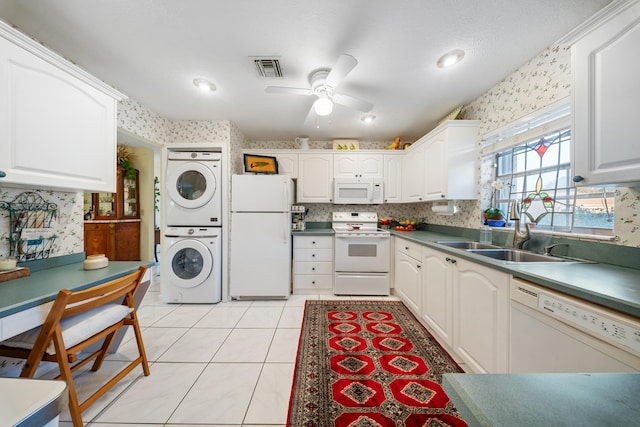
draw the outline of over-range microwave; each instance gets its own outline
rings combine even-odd
[[[334,204],[383,204],[383,178],[334,178]]]

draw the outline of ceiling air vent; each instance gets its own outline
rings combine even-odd
[[[275,59],[254,59],[254,62],[259,73],[260,77],[269,78],[279,78],[283,76],[280,65],[279,60]]]

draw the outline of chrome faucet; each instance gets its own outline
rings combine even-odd
[[[531,238],[530,231],[530,224],[525,222],[526,233],[520,233],[520,223],[519,206],[517,201],[513,199],[510,212],[510,220],[514,222],[514,230],[513,247],[518,249],[522,249],[523,245],[527,241]]]
[[[544,255],[551,255],[552,249],[556,247],[557,246],[570,246],[566,243],[556,243],[558,244],[554,244],[547,246],[544,247]]]

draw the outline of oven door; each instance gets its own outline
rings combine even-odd
[[[389,247],[390,235],[385,233],[368,234],[352,233],[337,233],[335,236],[335,272],[388,272],[390,263],[390,251]]]

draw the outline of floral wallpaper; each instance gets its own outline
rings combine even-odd
[[[168,144],[171,140],[171,121],[155,113],[132,99],[123,99],[118,104],[117,125],[118,129],[123,129],[146,139],[162,144]]]
[[[480,120],[480,136],[509,124],[520,118],[571,95],[571,60],[570,49],[554,46],[546,49],[484,94],[469,103],[463,110],[464,118]],[[640,189],[617,188],[615,200],[615,218],[614,231],[617,237],[612,243],[628,246],[640,247],[640,219],[638,215],[640,204]],[[478,159],[479,192],[483,196],[479,201],[463,202],[474,215],[462,221],[456,220],[456,215],[452,219],[457,226],[478,228],[482,208],[488,206],[491,192],[492,170],[490,161]],[[434,218],[433,222],[441,224],[447,220]]]
[[[554,46],[545,50],[508,76],[482,95],[468,103],[463,110],[463,118],[480,120],[479,147],[483,135],[513,122],[554,102],[570,96],[570,50]],[[242,149],[250,148],[283,149],[297,149],[299,145],[292,141],[251,141],[232,123],[226,120],[214,121],[171,121],[151,111],[134,100],[129,99],[119,102],[117,123],[118,128],[152,141],[166,145],[176,142],[229,142],[229,175],[242,172]],[[428,223],[473,228],[480,228],[482,208],[489,205],[491,174],[491,162],[478,158],[478,195],[480,199],[476,201],[456,201],[457,213],[448,217],[431,213],[431,203],[391,204],[367,207],[384,217],[422,219]],[[52,257],[81,252],[83,248],[83,193],[68,193],[45,190],[36,190],[46,199],[59,205],[59,214],[53,225],[58,236]],[[640,247],[640,189],[617,188],[615,203],[615,232],[618,238],[612,243],[628,246]],[[331,211],[342,209],[349,210],[362,209],[362,206],[310,204],[307,220],[312,221],[330,221]],[[0,211],[0,256],[8,252],[8,246],[5,242],[9,232],[9,226],[6,212]],[[0,187],[0,200],[11,201],[24,190]],[[360,149],[384,149],[391,141],[360,141]],[[310,141],[310,149],[332,149],[332,141]]]

